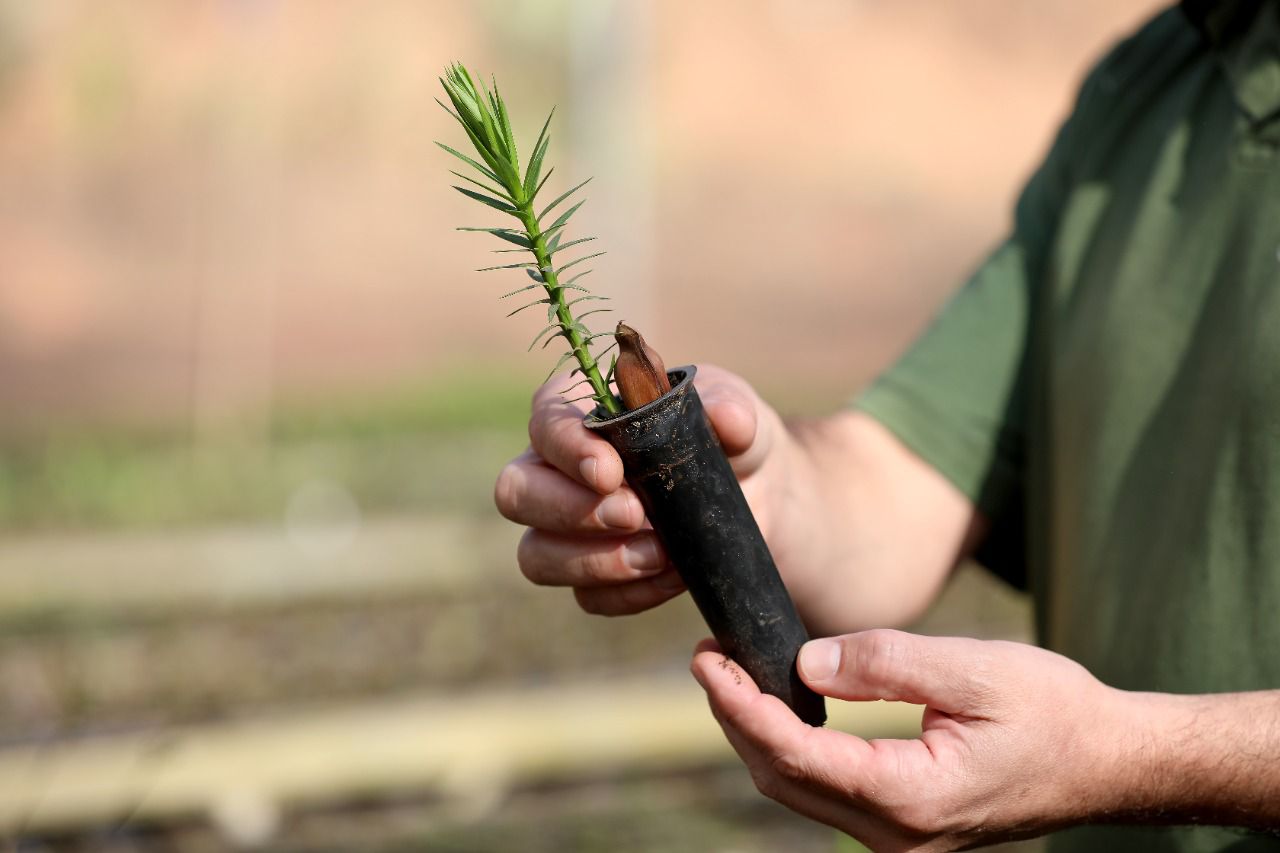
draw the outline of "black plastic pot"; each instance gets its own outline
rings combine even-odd
[[[807,724],[822,726],[826,718],[823,698],[804,685],[794,668],[799,648],[809,637],[782,581],[727,458],[711,428],[693,384],[696,367],[686,365],[667,372],[673,389],[652,403],[608,420],[587,419],[586,426],[604,437],[621,455],[627,482],[638,495],[655,530],[717,641],[728,655],[746,670],[762,691],[779,697]]]

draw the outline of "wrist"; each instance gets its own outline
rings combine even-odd
[[[830,526],[825,515],[826,500],[812,433],[813,422],[785,421],[770,409],[766,416],[773,419],[773,451],[757,473],[760,480],[759,493],[767,503],[762,523],[765,534],[791,595],[802,612],[807,611],[806,604],[822,586],[823,576],[830,564],[827,539]]]
[[[1088,822],[1122,822],[1141,819],[1159,807],[1161,781],[1167,772],[1163,765],[1168,759],[1158,747],[1163,732],[1174,727],[1175,706],[1164,700],[1176,698],[1165,694],[1126,691],[1100,684],[1102,691],[1093,719],[1084,721],[1084,737],[1090,745],[1091,760],[1082,779],[1078,780],[1083,812],[1074,818]]]
[[[1260,816],[1277,814],[1274,804],[1280,788],[1273,764],[1279,746],[1273,726],[1280,708],[1280,696],[1274,691],[1232,694],[1194,695],[1115,691],[1124,722],[1108,795],[1099,819],[1148,823],[1216,823],[1228,825],[1258,825]]]

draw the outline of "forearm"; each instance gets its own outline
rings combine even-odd
[[[1200,823],[1280,830],[1280,690],[1191,696],[1151,693],[1118,693],[1117,702],[1130,733],[1118,754],[1119,766],[1109,803],[1103,803],[1099,820],[1169,824]]]
[[[819,633],[838,633],[870,627],[903,625],[918,617],[932,602],[955,564],[971,550],[981,528],[971,503],[945,479],[896,440],[886,429],[863,413],[847,412],[825,418],[788,423],[787,452],[778,456],[787,471],[768,480],[786,485],[771,492],[781,570],[806,621]]]

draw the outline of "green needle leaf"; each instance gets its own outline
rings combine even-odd
[[[550,142],[550,136],[543,139],[540,145],[535,148],[529,162],[523,186],[527,197],[532,194],[540,173],[543,161]]]
[[[434,143],[451,154],[472,166],[495,182],[502,183],[497,174],[492,170],[474,160],[449,146],[437,141]]]
[[[544,208],[537,218],[540,220],[544,217],[553,209],[579,189],[584,186],[593,179],[589,178],[569,190],[554,200]]]
[[[510,317],[528,308],[536,305],[545,304],[554,301],[549,299],[542,299],[525,305],[510,312],[505,316]]]
[[[560,327],[558,323],[552,323],[542,329],[535,337],[527,349],[527,352],[531,351],[538,343],[548,331],[554,330],[558,330]],[[555,336],[554,334],[546,340],[554,340]],[[544,343],[544,349],[546,344]]]
[[[539,195],[543,187],[554,172],[554,168],[552,166],[542,178],[532,194],[527,194],[526,199],[529,204],[532,204],[533,200]]]
[[[568,222],[571,216],[585,203],[585,199],[573,206],[558,218],[547,231],[550,232],[565,226]]]
[[[555,270],[556,274],[558,275],[578,264],[583,262],[606,254],[605,250],[584,256],[574,260]]]
[[[562,224],[542,232],[541,236],[546,240],[552,240],[553,236],[566,226],[566,224]]]
[[[519,211],[508,203],[496,198],[491,197],[460,186],[454,185],[453,188],[468,197],[487,205],[504,213],[514,216],[519,217]]]
[[[562,355],[543,381],[543,385],[548,381],[570,360],[576,357],[576,351],[570,350]],[[563,394],[572,388],[590,380],[584,379],[582,382],[577,383],[564,391],[559,393]]]
[[[549,143],[548,130],[556,109],[553,106],[534,145],[533,152],[526,170],[524,185],[526,196],[531,200],[536,193],[534,189],[546,150]]]
[[[481,122],[475,100],[471,93],[466,90],[466,86],[454,77],[454,69],[451,68],[446,78],[442,78],[441,82],[451,102],[457,111],[457,116],[464,127],[481,127]]]
[[[559,239],[563,232],[558,232],[553,242],[556,244],[554,248],[550,245],[547,247],[549,255],[576,245],[595,240],[595,237],[585,237],[576,239],[562,245],[559,244]]]
[[[490,233],[506,241],[526,249],[532,249],[532,243],[525,234],[510,228],[490,227],[458,227],[458,231]]]
[[[588,384],[591,380],[588,378],[584,378],[557,392],[562,395],[565,394],[584,384]],[[580,368],[575,368],[570,374],[570,378],[582,372]]]
[[[478,272],[535,267],[537,262],[521,262],[511,264],[501,265],[482,268],[475,270]]]
[[[609,301],[610,297],[595,295],[587,295],[575,298],[566,304],[565,308],[572,308],[573,305],[586,301],[596,300],[599,301]]]
[[[510,155],[511,162],[518,164],[519,158],[515,140],[505,103],[501,96],[495,79],[492,79],[494,99],[501,129],[506,140]]]
[[[471,183],[509,203],[514,205],[514,200],[509,197],[505,190],[497,189],[454,170],[450,170],[450,173],[462,179]]]
[[[473,89],[478,93],[483,89],[484,97],[477,97],[477,108],[483,128],[484,136],[488,143],[489,150],[496,155],[506,153],[502,150],[505,146],[499,141],[498,132],[488,106],[485,102],[486,98],[492,97],[484,87],[477,87],[473,85]]]
[[[562,283],[561,287],[572,287],[574,282],[593,272],[592,268],[578,273],[566,282]],[[582,287],[577,289],[583,289]]]
[[[505,299],[511,296],[534,289],[541,285],[534,283],[509,292],[499,297],[499,300]]]
[[[495,176],[495,180],[506,187],[513,195],[517,194],[515,189],[521,186],[519,179],[511,165],[504,158],[501,154],[488,147],[478,134],[469,127],[465,128],[475,148],[482,158],[489,166]]]

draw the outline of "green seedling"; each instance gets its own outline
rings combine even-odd
[[[465,67],[456,63],[448,67],[441,82],[453,107],[437,101],[463,127],[480,160],[437,141],[438,145],[472,169],[476,175],[451,172],[472,186],[454,186],[460,193],[520,222],[520,227],[465,227],[458,230],[490,233],[509,245],[494,252],[529,254],[532,259],[486,267],[479,271],[522,270],[533,282],[502,295],[503,300],[540,290],[544,297],[515,308],[508,317],[538,306],[545,306],[547,325],[538,332],[528,350],[562,337],[568,346],[548,378],[572,360],[577,362],[572,374],[584,377],[574,387],[588,383],[592,393],[576,399],[592,399],[611,416],[622,412],[610,389],[617,354],[603,375],[598,361],[614,344],[593,355],[590,348],[597,339],[614,337],[609,333],[593,334],[582,321],[585,317],[610,311],[600,307],[574,313],[575,305],[608,299],[591,293],[578,282],[592,270],[579,266],[605,252],[588,253],[571,260],[561,260],[564,252],[594,239],[590,236],[564,241],[565,228],[584,202],[579,200],[557,215],[553,213],[591,179],[578,184],[535,211],[535,203],[554,170],[542,168],[550,142],[549,130],[554,109],[547,118],[522,170],[508,111],[494,80],[492,88],[475,83]]]

